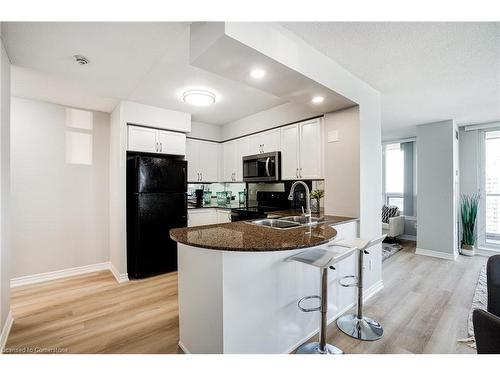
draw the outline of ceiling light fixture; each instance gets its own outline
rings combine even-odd
[[[85,65],[89,63],[89,61],[85,56],[81,55],[73,55],[73,59],[80,65]]]
[[[257,69],[253,69],[250,73],[251,77],[255,79],[260,79],[264,77],[266,73],[263,69],[255,68]]]
[[[188,104],[196,106],[208,106],[214,104],[216,100],[216,95],[210,91],[204,90],[194,89],[196,90],[189,90],[184,92],[182,96],[183,101]]]
[[[320,96],[316,96],[312,98],[312,103],[317,104],[319,104],[323,102],[324,101],[324,97]]]

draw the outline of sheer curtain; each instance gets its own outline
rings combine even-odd
[[[401,149],[404,155],[404,183],[403,196],[404,216],[414,216],[414,199],[415,195],[414,188],[414,148],[415,142],[405,142],[401,144]]]

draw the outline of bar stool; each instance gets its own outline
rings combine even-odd
[[[298,307],[301,311],[306,312],[321,311],[321,316],[319,334],[319,342],[306,343],[300,346],[295,353],[300,354],[343,354],[342,350],[326,342],[328,295],[328,269],[336,269],[332,266],[341,260],[346,258],[354,253],[358,249],[355,247],[350,248],[343,246],[333,246],[327,249],[323,248],[316,248],[302,252],[286,259],[289,261],[295,261],[310,265],[319,268],[320,272],[321,288],[321,295],[308,296],[303,298],[298,301]],[[317,298],[320,302],[320,306],[312,308],[305,308],[301,306],[303,301]]]
[[[351,240],[343,240],[334,242],[334,246],[342,246],[348,248],[356,247],[359,251],[358,262],[358,275],[349,275],[338,281],[342,287],[357,287],[358,291],[357,306],[357,314],[352,314],[344,315],[337,319],[337,325],[340,330],[346,334],[354,338],[367,341],[374,341],[380,339],[383,334],[383,329],[379,322],[367,317],[363,316],[363,262],[364,254],[370,254],[367,249],[380,243],[385,239],[385,235],[372,240],[366,240],[358,238]],[[356,279],[355,283],[346,283],[345,279]]]

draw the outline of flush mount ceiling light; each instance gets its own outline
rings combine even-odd
[[[191,90],[185,91],[182,95],[182,99],[185,103],[196,106],[208,106],[214,104],[216,100],[216,95],[210,91],[197,89],[195,90]]]
[[[263,69],[255,68],[257,69],[253,69],[250,73],[250,76],[255,79],[260,79],[264,77],[266,73]]]
[[[312,98],[312,103],[317,104],[319,104],[323,102],[324,101],[324,97],[320,96],[316,96]]]

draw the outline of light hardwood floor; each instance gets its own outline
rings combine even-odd
[[[104,271],[36,285],[14,288],[12,292],[12,305],[14,324],[7,342],[7,352],[22,352],[29,348],[74,353],[183,353],[178,347],[177,277],[175,273],[118,285],[110,272]],[[455,262],[415,255],[412,243],[407,243],[404,249],[383,263],[384,289],[365,304],[365,314],[380,321],[384,328],[384,338],[375,342],[360,342],[345,335],[337,329],[335,323],[329,326],[328,340],[348,353],[475,353],[473,349],[455,341],[466,336],[466,321],[479,271],[486,262],[486,258],[478,256],[471,258],[460,256]]]

